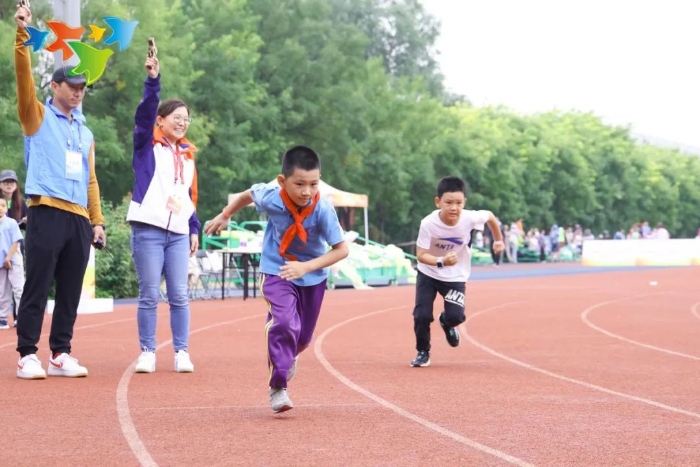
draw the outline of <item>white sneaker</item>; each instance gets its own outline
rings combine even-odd
[[[175,354],[174,364],[174,368],[176,372],[181,373],[192,373],[194,370],[194,366],[187,351],[181,350]]]
[[[276,413],[284,412],[293,409],[293,404],[287,392],[287,388],[270,388],[269,391],[270,402],[272,410]]]
[[[147,351],[143,351],[140,355],[138,359],[137,363],[135,367],[135,373],[151,373],[155,372],[156,364],[156,356],[155,352]]]
[[[20,358],[17,364],[17,377],[23,379],[46,379],[46,373],[42,367],[42,365],[36,354],[31,354],[24,357]]]
[[[62,353],[56,358],[49,357],[48,374],[50,376],[79,377],[86,377],[88,374],[88,370],[79,364],[77,359],[66,353]]]

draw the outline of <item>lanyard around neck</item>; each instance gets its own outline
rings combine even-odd
[[[168,147],[173,156],[173,161],[175,176],[175,183],[179,182],[184,185],[184,159],[178,145]]]
[[[66,118],[67,121],[69,134],[66,140],[68,149],[72,151],[73,147],[71,138],[73,135],[73,126],[72,124],[73,120]],[[77,126],[78,140],[78,151],[82,153],[82,143],[81,130],[81,126],[78,122]]]

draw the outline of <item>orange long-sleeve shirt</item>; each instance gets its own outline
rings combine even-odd
[[[28,30],[18,27],[16,36],[15,51],[15,66],[19,118],[24,136],[32,136],[40,129],[44,117],[45,107],[37,98],[34,81],[31,69],[31,60],[29,47],[23,45],[29,37]],[[52,197],[35,195],[31,197],[28,203],[29,206],[45,205],[80,215],[89,219],[92,225],[104,224],[104,219],[101,209],[101,205],[99,185],[95,173],[95,165],[94,161],[95,145],[93,141],[88,158],[90,170],[88,192],[88,205],[87,209],[80,205]]]

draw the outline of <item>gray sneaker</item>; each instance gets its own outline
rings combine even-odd
[[[284,412],[293,409],[293,404],[288,395],[286,388],[270,388],[269,390],[270,402],[272,410],[276,413]]]
[[[295,375],[297,367],[298,357],[297,355],[294,360],[292,366],[289,371],[287,376],[287,380],[288,382],[292,380],[292,379]]]

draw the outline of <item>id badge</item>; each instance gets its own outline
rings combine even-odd
[[[175,214],[179,214],[181,210],[182,206],[182,202],[181,198],[177,195],[172,195],[168,197],[166,205],[166,209],[171,212]]]
[[[77,181],[83,181],[83,156],[81,152],[66,150],[66,173],[65,175],[66,179]]]

